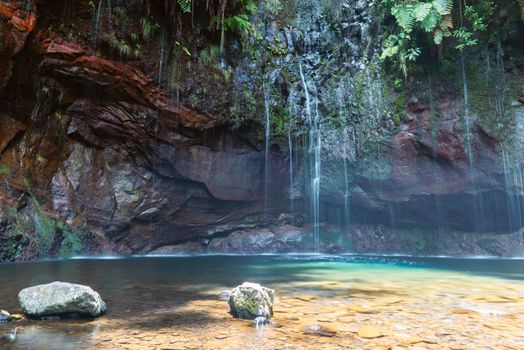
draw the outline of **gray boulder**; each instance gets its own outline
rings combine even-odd
[[[39,285],[32,287],[23,289],[18,296],[20,305],[25,313],[32,317],[39,317],[69,314],[77,314],[95,317],[105,313],[106,311],[106,305],[98,293],[89,287],[81,285],[61,282],[54,282],[43,285]]]
[[[228,301],[232,315],[237,318],[254,320],[258,317],[262,317],[269,319],[273,314],[273,304],[275,292],[271,289],[267,288],[255,283],[246,282],[232,290]]]

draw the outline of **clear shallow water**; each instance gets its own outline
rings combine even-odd
[[[0,344],[5,349],[212,349],[273,349],[277,348],[306,349],[361,349],[393,346],[418,349],[524,349],[524,260],[387,257],[255,256],[204,256],[200,257],[156,257],[107,260],[74,260],[0,265],[0,305],[12,312],[18,312],[17,294],[24,287],[58,280],[89,285],[99,291],[109,308],[108,314],[96,320],[82,321],[25,321],[0,326],[0,336],[18,326],[17,340]],[[257,282],[276,289],[275,318],[282,328],[267,327],[258,331],[247,321],[234,320],[229,316],[227,303],[216,300],[216,294],[245,281]],[[306,327],[311,324],[319,324],[337,330],[334,338],[308,334]],[[373,327],[381,332],[381,337],[370,339],[359,337],[361,327]]]

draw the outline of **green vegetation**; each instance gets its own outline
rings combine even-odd
[[[37,164],[38,164],[42,166],[43,164],[44,166],[47,161],[47,159],[46,158],[39,154],[37,154],[35,159]]]
[[[20,212],[13,208],[10,213],[11,223],[11,235],[18,245],[20,239],[16,237],[22,237],[34,244],[38,251],[39,257],[45,257],[56,256],[64,258],[78,254],[82,248],[82,238],[91,232],[81,228],[75,228],[48,214],[42,209],[39,203],[33,195],[30,195],[28,208]]]
[[[140,57],[140,50],[141,46],[137,43],[131,45],[122,39],[118,38],[115,34],[105,34],[103,37],[108,43],[111,47],[117,51],[121,59],[128,59],[132,58],[137,59]]]
[[[11,173],[11,169],[8,164],[0,163],[0,177],[2,177],[6,178],[10,177]]]
[[[177,0],[177,3],[179,7],[183,13],[191,13],[192,11],[192,0]]]
[[[59,256],[63,258],[70,257],[76,255],[81,252],[82,245],[82,241],[80,236],[78,232],[73,229],[72,227],[67,225],[62,222],[57,222],[56,225],[57,229],[62,233],[62,241],[58,252]]]
[[[218,45],[211,45],[201,51],[200,52],[199,59],[199,63],[204,64],[211,64],[216,63],[220,53],[220,49]]]
[[[154,33],[160,29],[160,24],[157,22],[151,17],[144,17],[140,19],[141,26],[141,30],[142,30],[141,34],[143,40],[147,40],[151,39]]]
[[[454,48],[460,50],[476,45],[478,41],[477,37],[480,33],[488,31],[489,24],[493,19],[496,7],[492,0],[481,0],[469,4],[464,0],[381,0],[379,10],[390,14],[393,18],[395,24],[385,39],[381,59],[390,62],[407,77],[409,64],[417,61],[424,53],[436,47],[441,58],[446,39],[448,37]]]

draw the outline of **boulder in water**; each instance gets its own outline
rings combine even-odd
[[[74,314],[96,317],[106,312],[106,305],[98,293],[89,287],[81,285],[61,282],[54,282],[43,285],[39,285],[32,287],[23,289],[18,296],[21,307],[28,316],[33,317],[41,317]]]
[[[254,320],[258,317],[262,317],[269,319],[273,314],[274,290],[267,288],[255,283],[246,282],[232,290],[228,301],[232,315],[237,318]]]

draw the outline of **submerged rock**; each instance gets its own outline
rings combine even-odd
[[[95,317],[105,313],[106,311],[106,305],[98,293],[89,287],[81,285],[61,282],[55,282],[43,285],[39,285],[32,287],[23,289],[18,296],[20,304],[25,313],[32,317],[39,317],[54,316],[68,314],[76,314]]]
[[[0,309],[0,323],[3,323],[8,322],[12,320],[12,315],[11,317],[10,313],[5,310]]]
[[[383,335],[382,331],[380,329],[370,326],[362,326],[364,327],[360,327],[357,331],[358,336],[362,338],[368,339],[372,339],[382,337]]]
[[[310,324],[312,325],[307,325],[305,328],[305,333],[319,336],[328,337],[332,337],[336,335],[337,331],[337,330],[329,326],[325,325],[315,324]]]
[[[231,293],[229,290],[222,290],[217,296],[217,300],[224,301],[228,301]]]
[[[246,282],[232,290],[228,301],[232,316],[243,319],[255,319],[258,317],[262,317],[268,319],[273,315],[274,290],[267,288],[255,283]]]

